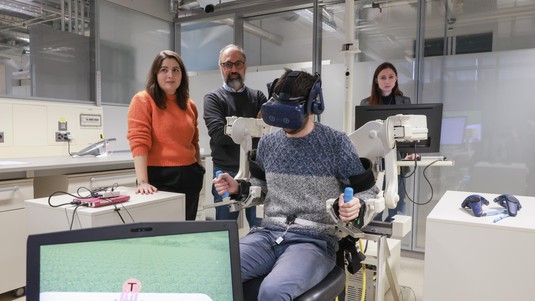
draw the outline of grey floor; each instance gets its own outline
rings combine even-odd
[[[402,251],[400,262],[400,271],[398,276],[400,288],[401,288],[400,300],[405,301],[422,301],[423,299],[424,259],[423,253],[409,252]],[[394,300],[392,294],[388,293],[385,297],[385,301]]]
[[[401,290],[400,300],[405,301],[423,301],[423,276],[424,266],[423,255],[419,253],[408,252],[402,251],[402,255],[400,260],[399,283]],[[0,301],[10,301],[14,300],[21,301],[25,301],[26,297],[16,298],[9,293],[5,293],[0,295]],[[386,301],[394,300],[392,294],[387,293],[384,299]],[[351,301],[355,300],[347,300]]]

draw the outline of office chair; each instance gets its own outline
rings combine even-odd
[[[346,279],[345,270],[337,265],[336,264],[331,271],[321,282],[294,300],[299,301],[324,301],[335,300],[335,298],[344,292]],[[257,301],[258,290],[263,280],[263,277],[259,277],[248,281],[243,284],[244,298],[245,301]]]

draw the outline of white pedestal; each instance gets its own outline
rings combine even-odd
[[[533,300],[533,279],[531,275],[535,266],[535,198],[531,197],[516,196],[523,207],[516,217],[509,217],[494,223],[495,216],[476,217],[461,207],[461,202],[473,192],[447,191],[427,218],[424,278],[424,301],[476,300],[495,301],[510,300]],[[479,193],[490,202],[489,206],[485,206],[485,210],[503,208],[492,201],[498,194]]]
[[[28,218],[28,233],[32,234],[79,229],[94,227],[114,225],[125,223],[143,222],[176,221],[181,221],[185,220],[185,197],[183,194],[160,191],[151,195],[134,194],[134,188],[119,187],[118,191],[131,197],[129,201],[124,203],[96,208],[91,208],[80,206],[75,210],[76,205],[68,205],[54,208],[49,206],[48,202],[48,198],[42,198],[25,201]],[[73,197],[68,195],[60,195],[51,197],[51,203],[55,205],[72,202]],[[118,213],[114,210],[118,208]]]

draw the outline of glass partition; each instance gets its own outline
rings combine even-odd
[[[180,28],[181,32],[181,46],[180,53],[189,72],[195,71],[218,70],[219,51],[225,46],[233,42],[233,22],[231,18],[223,18],[223,19],[200,23],[189,23],[181,24]]]
[[[311,9],[300,9],[302,10],[289,11],[281,13],[266,15],[259,17],[252,17],[244,19],[244,43],[245,47],[248,51],[249,66],[276,65],[289,64],[306,62],[311,63],[313,50],[312,42],[313,38],[312,21],[312,13]],[[280,69],[282,74],[282,66]]]
[[[68,101],[88,101],[90,85],[88,80],[90,21],[91,1],[23,1],[5,0],[0,7],[0,94],[9,97],[26,98],[47,98],[60,99]],[[60,82],[64,87],[58,89]]]
[[[535,25],[535,4],[531,2],[506,1],[478,3],[467,1],[431,1],[425,5],[425,45],[423,62],[421,102],[444,102],[444,112],[442,124],[441,154],[455,162],[454,167],[428,168],[428,177],[433,189],[420,177],[416,197],[421,201],[432,199],[429,205],[417,206],[414,212],[419,224],[414,233],[414,249],[425,250],[425,218],[446,190],[458,190],[476,193],[505,193],[534,196],[535,191],[530,184],[534,181],[535,167],[533,135],[535,131],[534,122],[535,104],[528,95],[529,88],[535,79],[535,32],[526,29]]]
[[[69,32],[56,30],[40,25],[34,25],[30,27],[31,51],[31,94],[23,95],[18,96],[30,96],[53,99],[58,99],[90,101],[90,42],[89,37]],[[24,87],[24,84],[19,86],[13,86],[13,93]]]
[[[163,20],[106,0],[94,1],[44,1],[22,5],[20,1],[8,1],[0,7],[0,89],[0,95],[29,98],[61,99],[67,101],[97,101],[93,95],[95,90],[99,91],[103,103],[112,104],[128,104],[133,94],[143,88],[150,64],[157,53],[165,49],[173,49],[174,31],[172,22]],[[98,79],[95,84],[92,64],[96,64]],[[98,28],[98,35],[91,34],[94,28]],[[95,52],[100,60],[95,62]],[[91,20],[96,14],[97,20]],[[94,49],[95,43],[99,49]],[[93,43],[94,38],[99,40]]]
[[[101,1],[99,7],[99,39],[101,86],[101,95],[102,103],[115,104],[129,104],[133,95],[144,88],[147,76],[151,63],[158,52],[169,49],[173,51],[174,32],[172,23],[105,1]]]

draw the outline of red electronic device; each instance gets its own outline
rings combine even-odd
[[[75,198],[74,201],[82,202],[81,203],[81,205],[95,208],[98,207],[106,206],[125,202],[129,200],[131,196],[125,195],[118,195],[120,196],[110,197],[103,197],[81,198]]]

